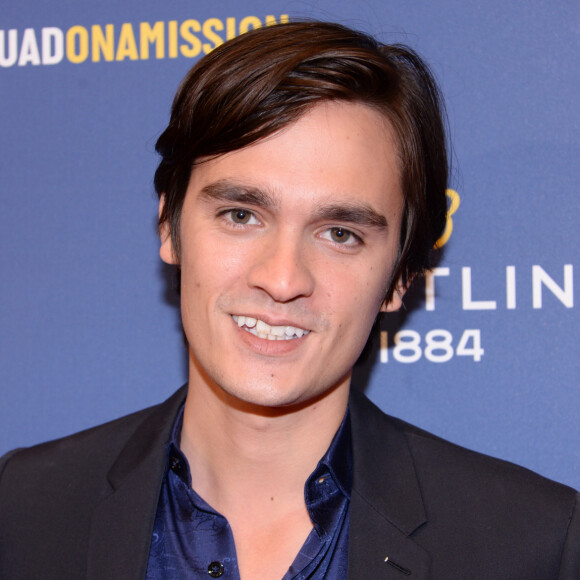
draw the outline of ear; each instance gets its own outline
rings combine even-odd
[[[401,307],[403,298],[407,289],[407,288],[402,282],[402,280],[399,280],[396,285],[392,296],[389,302],[385,300],[382,304],[380,308],[380,312],[393,312],[398,311]]]
[[[161,259],[166,263],[172,265],[178,265],[178,261],[175,254],[170,230],[169,222],[166,219],[159,227],[159,233],[161,242],[160,251],[159,251]],[[161,216],[165,202],[165,194],[162,194],[159,203],[159,216]]]

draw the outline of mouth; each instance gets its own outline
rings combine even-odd
[[[283,341],[298,339],[310,333],[310,331],[298,327],[287,325],[279,325],[281,326],[270,325],[261,320],[252,317],[244,316],[232,315],[233,319],[239,327],[259,338],[274,341],[284,340]]]

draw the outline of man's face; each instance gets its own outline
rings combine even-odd
[[[261,406],[278,407],[305,403],[337,388],[348,389],[352,368],[365,343],[385,295],[398,247],[403,202],[395,143],[384,116],[364,105],[345,103],[321,103],[283,131],[250,146],[201,163],[193,170],[182,210],[180,235],[181,295],[183,324],[190,348],[190,389],[203,388],[209,383],[240,400]],[[161,257],[174,264],[170,235],[162,234]],[[388,308],[399,308],[397,296]]]

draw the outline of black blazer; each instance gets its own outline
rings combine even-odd
[[[383,413],[358,392],[352,392],[350,402],[353,438],[354,474],[350,516],[348,580],[580,580],[580,513],[578,494],[570,488],[545,479],[525,469],[463,449]],[[158,496],[164,471],[170,428],[187,391],[183,388],[164,403],[70,437],[6,454],[0,463],[0,576],[2,580],[38,579],[141,580],[145,576]]]

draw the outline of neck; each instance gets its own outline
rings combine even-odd
[[[304,483],[328,448],[345,414],[348,398],[349,378],[314,401],[290,407],[278,408],[261,407],[241,401],[226,393],[211,382],[190,374],[190,386],[185,406],[181,442],[181,447],[190,464],[193,488],[215,509],[224,514],[234,509],[258,507],[267,501],[270,506],[273,499],[279,505],[304,501]]]

